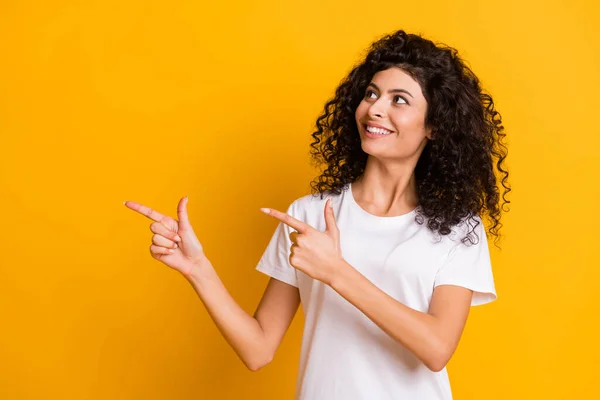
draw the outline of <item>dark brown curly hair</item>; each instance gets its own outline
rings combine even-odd
[[[473,232],[479,222],[476,217],[488,217],[490,223],[489,232],[498,243],[501,213],[510,201],[505,198],[510,191],[507,170],[504,163],[507,154],[501,116],[495,109],[492,97],[483,92],[477,77],[459,56],[456,49],[440,43],[436,44],[420,36],[399,30],[376,41],[371,45],[364,60],[352,69],[336,90],[334,97],[325,104],[324,111],[316,120],[316,131],[312,133],[311,154],[316,166],[321,167],[322,173],[311,182],[312,194],[327,192],[339,194],[364,172],[368,155],[363,151],[355,117],[355,112],[374,74],[392,67],[399,67],[419,83],[427,103],[425,125],[432,128],[432,140],[428,141],[415,167],[415,175],[419,205],[416,220],[420,225],[426,221],[429,229],[442,235],[450,234],[453,227],[468,219],[471,229],[461,241],[475,243]]]

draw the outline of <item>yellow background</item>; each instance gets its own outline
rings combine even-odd
[[[242,1],[231,3],[184,1],[52,1],[3,1],[0,5],[0,152],[1,251],[0,256],[0,399],[289,399],[294,393],[302,323],[300,312],[272,363],[257,373],[248,372],[217,331],[190,285],[180,275],[149,257],[150,221],[126,209],[121,202],[134,199],[175,217],[177,200],[188,194],[190,218],[210,258],[231,293],[249,313],[254,311],[268,278],[253,270],[277,224],[259,211],[259,206],[285,209],[292,200],[307,193],[314,173],[307,156],[311,129],[326,100],[370,42],[385,33],[401,28],[456,47],[492,94],[509,133],[512,210],[505,218],[503,251],[491,248],[499,301],[472,310],[467,328],[449,368],[455,399],[600,399],[597,374],[600,264],[597,257],[600,136],[600,17],[596,1],[431,1],[422,3],[401,1]]]

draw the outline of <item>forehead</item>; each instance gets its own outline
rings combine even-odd
[[[421,87],[418,82],[413,79],[410,75],[398,67],[394,67],[375,73],[371,81],[381,90],[385,92],[394,89],[404,89],[408,91],[416,98],[423,98]]]

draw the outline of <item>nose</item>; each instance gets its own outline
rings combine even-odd
[[[387,105],[386,100],[382,97],[381,97],[371,104],[368,111],[368,115],[373,118],[373,117],[382,118],[386,115],[387,111]]]

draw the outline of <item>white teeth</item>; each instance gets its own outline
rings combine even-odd
[[[367,126],[366,129],[368,132],[376,134],[387,135],[391,134],[392,132],[387,130],[370,126]]]

